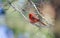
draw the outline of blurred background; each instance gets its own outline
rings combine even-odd
[[[0,38],[3,38],[6,35],[6,37],[5,38],[60,38],[60,1],[59,0],[51,0],[52,6],[55,8],[55,11],[56,11],[56,16],[55,17],[57,17],[55,18],[55,25],[53,29],[54,29],[53,32],[51,32],[51,29],[49,30],[49,28],[41,28],[41,30],[39,30],[39,28],[29,23],[24,18],[20,13],[13,8],[12,6],[7,3],[7,0],[0,0],[0,4],[2,4],[2,5],[0,5],[0,8],[4,9],[5,14],[2,15],[4,17],[2,19],[4,19],[5,21],[2,22],[3,25],[2,28],[5,28],[1,30],[8,29],[6,30],[9,36],[7,36],[7,34],[5,32],[4,33],[2,32],[3,33],[3,36],[1,37]],[[15,1],[18,2],[18,1],[26,1],[26,0],[14,0]],[[34,0],[34,1],[37,1],[37,0]],[[1,32],[0,32],[0,35],[1,35]],[[23,3],[20,3],[23,4]],[[6,22],[4,23],[4,22]],[[8,25],[6,26],[6,25]],[[11,0],[10,0],[11,1]],[[2,7],[1,7],[2,6]],[[1,21],[0,22],[1,22]]]

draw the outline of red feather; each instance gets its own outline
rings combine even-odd
[[[37,16],[33,13],[31,13],[30,12],[29,17],[31,23],[35,23],[39,22],[43,24],[44,25],[46,24],[42,22],[41,22]]]
[[[35,14],[34,13],[30,13],[29,16],[30,22],[33,23],[39,22],[39,20]]]

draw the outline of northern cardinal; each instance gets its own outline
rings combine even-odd
[[[44,23],[40,21],[38,17],[33,13],[30,13],[29,15],[29,19],[31,23],[35,23],[39,22],[44,25],[46,25]]]
[[[34,13],[30,13],[29,16],[30,22],[33,23],[39,22],[39,19]]]

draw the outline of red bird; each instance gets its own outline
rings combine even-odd
[[[33,13],[31,13],[30,12],[29,17],[31,23],[35,23],[39,22],[43,24],[44,26],[45,24],[44,23],[40,21],[38,17]]]
[[[39,22],[39,19],[34,13],[30,13],[29,16],[30,22],[33,23]]]

